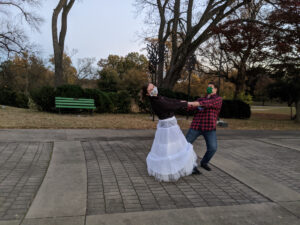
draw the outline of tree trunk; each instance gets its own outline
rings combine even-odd
[[[295,103],[296,107],[296,117],[295,121],[298,123],[300,123],[300,100],[299,100]]]
[[[25,66],[25,74],[26,78],[25,83],[25,93],[28,97],[29,93],[29,73],[27,63],[26,61]]]
[[[55,74],[55,87],[57,87],[65,83],[65,80],[63,74],[63,62],[62,64],[63,58],[63,51],[59,45],[58,44],[55,48],[54,46],[54,52],[55,52],[54,56]]]
[[[172,59],[171,61],[170,68],[167,72],[165,79],[163,81],[162,87],[169,89],[173,89],[173,88],[178,80],[181,78],[181,74],[183,70],[185,65],[188,58],[188,52],[192,52],[193,51],[189,50],[187,46],[182,46],[178,49],[177,53],[172,55]],[[184,48],[184,50],[181,50],[181,48]]]
[[[159,58],[157,72],[157,84],[155,84],[159,87],[161,87],[163,82],[164,64],[165,60],[165,43],[169,34],[168,35],[168,31],[166,32],[166,36],[164,36],[165,26],[166,26],[165,11],[166,5],[167,7],[168,0],[166,0],[163,5],[162,5],[160,1],[157,1],[158,5],[159,12],[161,21],[158,34],[158,56]]]
[[[244,66],[243,64],[238,70],[237,78],[236,79],[235,88],[234,99],[237,99],[239,94],[242,94],[240,93],[244,92],[245,86],[246,68],[245,64]]]
[[[169,37],[172,44],[171,49],[171,58],[169,67],[165,78],[163,78],[164,66],[162,60],[158,66],[158,85],[162,87],[172,89],[180,77],[181,73],[183,70],[188,57],[193,54],[196,49],[213,35],[212,28],[216,26],[221,21],[239,8],[247,3],[247,1],[242,1],[234,5],[234,1],[217,1],[217,3],[213,0],[209,0],[200,18],[193,22],[194,15],[193,14],[194,0],[189,0],[188,3],[187,15],[186,20],[187,30],[185,31],[180,30],[180,22],[182,22],[180,16],[182,15],[181,8],[182,0],[173,0],[172,11],[173,16],[167,21],[165,19],[165,14],[164,7],[170,1],[164,0],[164,6],[162,6],[162,0],[157,0],[157,5],[159,10],[160,16],[159,42],[162,40],[161,44],[165,44]],[[159,54],[163,54],[162,50]],[[167,23],[167,29],[165,26]]]
[[[163,42],[159,42],[158,48],[158,52],[159,58],[157,72],[157,86],[160,87],[162,86],[163,80],[164,66],[165,58],[164,60],[165,56],[164,58],[165,51],[165,47]]]
[[[52,19],[52,34],[53,44],[54,54],[55,76],[55,87],[62,85],[65,81],[64,77],[63,76],[63,63],[64,43],[65,39],[67,30],[67,16],[75,1],[76,0],[70,0],[68,3],[68,0],[59,0],[58,4],[54,10],[53,12]],[[61,30],[58,38],[57,25],[57,23],[58,17],[61,11],[62,11],[61,22]]]
[[[165,78],[163,82],[162,87],[168,89],[173,89],[173,88],[178,80],[180,79],[183,68],[182,64],[185,64],[185,62],[183,59],[182,61],[176,64],[168,70]]]

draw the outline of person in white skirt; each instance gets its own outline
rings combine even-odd
[[[154,176],[159,181],[169,182],[178,180],[180,177],[192,174],[200,174],[200,172],[197,168],[197,156],[193,149],[192,144],[188,143],[185,137],[177,123],[177,121],[174,115],[174,111],[181,108],[186,108],[189,106],[194,106],[192,102],[183,101],[160,96],[158,96],[158,90],[151,82],[143,87],[142,91],[143,93],[143,97],[149,97],[153,112],[157,115],[159,119],[155,136],[151,149],[146,159],[147,169],[150,176]]]

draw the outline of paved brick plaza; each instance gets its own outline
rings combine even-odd
[[[172,183],[158,182],[153,177],[149,177],[146,168],[146,164],[145,160],[151,146],[152,140],[137,140],[107,141],[90,141],[82,142],[87,162],[88,176],[88,192],[87,215],[110,213],[153,210],[164,209],[188,208],[193,207],[214,206],[235,205],[251,203],[257,203],[269,201],[267,199],[253,190],[217,168],[210,172],[203,171],[203,175],[196,175],[185,177],[176,182]]]
[[[0,145],[0,220],[6,220],[23,219],[41,184],[46,173],[50,159],[53,147],[52,143],[25,142],[17,143],[2,143]]]
[[[68,225],[123,224],[160,224],[160,218],[173,221],[172,224],[186,224],[179,221],[191,221],[187,224],[197,224],[240,225],[246,219],[248,224],[273,225],[275,220],[279,225],[298,225],[300,220],[300,133],[288,132],[278,132],[224,131],[218,135],[218,151],[213,159],[210,172],[200,169],[203,174],[187,176],[176,182],[159,182],[148,176],[145,160],[153,141],[154,131],[116,130],[18,130],[0,130],[0,225],[54,225],[61,224]],[[204,154],[206,146],[203,139],[199,138],[194,144],[194,148],[200,157]]]
[[[227,158],[236,162],[245,167],[257,172],[258,174],[262,174],[273,179],[282,184],[287,186],[292,189],[300,193],[300,162],[299,164],[300,156],[299,151],[295,149],[279,146],[269,141],[255,140],[241,140],[238,142],[230,140],[221,140],[220,144],[223,150],[218,152],[221,156]],[[291,142],[296,139],[283,139],[288,142]]]

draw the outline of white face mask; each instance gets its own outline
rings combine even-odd
[[[154,87],[152,91],[150,92],[150,96],[154,96],[158,95],[158,91],[157,87]]]

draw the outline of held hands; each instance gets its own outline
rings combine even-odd
[[[200,103],[197,101],[193,102],[188,102],[188,107],[196,107],[200,106]]]

